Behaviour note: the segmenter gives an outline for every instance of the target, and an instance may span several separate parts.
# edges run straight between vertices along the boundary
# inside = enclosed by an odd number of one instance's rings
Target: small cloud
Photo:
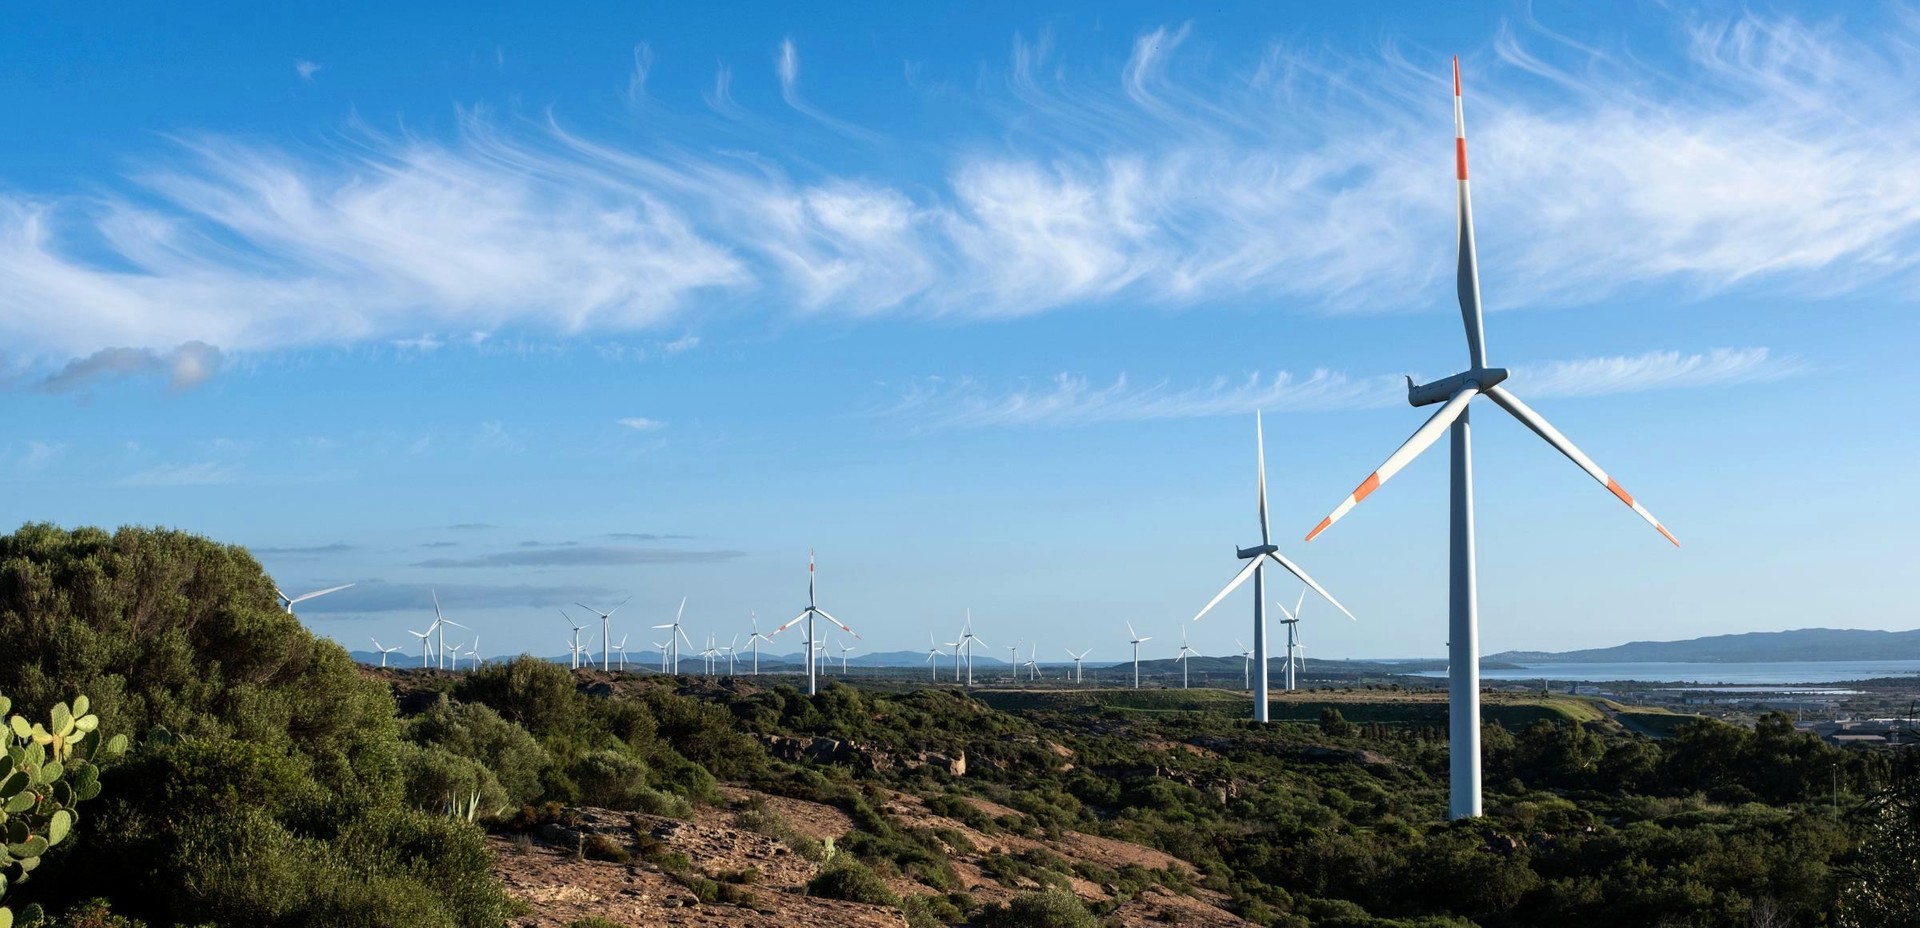
[[[639,541],[688,540],[694,536],[688,535],[619,532],[615,533],[607,533],[604,537],[620,540]]]
[[[642,417],[628,417],[617,420],[618,424],[637,431],[655,431],[663,429],[667,426],[666,422],[659,420]]]
[[[428,548],[446,548],[459,546],[461,542],[449,541],[434,541],[422,543],[419,547]]]
[[[520,547],[526,548],[549,547],[557,547],[576,546],[580,542],[572,541],[561,542],[555,543],[536,540],[528,540],[520,543]]]
[[[676,355],[697,348],[701,343],[701,338],[696,335],[689,334],[668,343],[664,347],[664,352],[668,355]]]
[[[342,543],[333,543],[325,545],[297,547],[254,547],[249,549],[256,554],[296,555],[328,555],[345,553],[358,550],[358,546]]]
[[[58,372],[43,379],[35,387],[41,392],[68,392],[103,380],[164,374],[170,389],[177,391],[189,390],[203,383],[217,372],[222,362],[222,353],[216,348],[201,341],[190,341],[169,352],[161,353],[149,349],[123,347],[102,349],[87,357],[72,360]]]
[[[397,348],[422,353],[429,353],[437,350],[445,345],[444,340],[429,334],[424,334],[417,337],[390,340],[389,344]]]
[[[19,457],[15,467],[21,471],[37,471],[49,466],[61,457],[65,449],[64,444],[33,440],[25,441],[25,451]]]
[[[726,561],[744,556],[744,552],[733,550],[693,550],[605,545],[601,546],[560,546],[506,551],[466,558],[441,558],[415,563],[414,567],[431,568],[472,568],[582,566],[617,566]]]
[[[317,72],[323,70],[324,66],[316,62],[304,59],[297,59],[294,65],[295,71],[302,80],[311,82]]]
[[[471,523],[459,523],[446,526],[447,529],[458,531],[468,531],[491,530],[500,528],[500,526],[488,523],[469,522]]]
[[[136,473],[123,478],[117,483],[123,486],[201,486],[231,483],[239,473],[239,467],[233,464],[209,462],[201,462],[192,464],[160,466]]]

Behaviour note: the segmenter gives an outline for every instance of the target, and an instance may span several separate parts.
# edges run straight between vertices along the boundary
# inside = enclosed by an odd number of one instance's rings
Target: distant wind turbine
[[[737,645],[738,639],[737,632],[731,640],[729,645],[722,648],[722,653],[729,662],[729,676],[737,676]]]
[[[972,658],[974,645],[991,647],[982,639],[972,632],[970,607],[966,612],[966,620],[960,640],[960,647],[964,648],[965,655],[966,675],[965,686],[970,687],[974,686]]]
[[[1133,688],[1140,689],[1139,666],[1139,649],[1141,644],[1146,641],[1152,640],[1150,636],[1146,637],[1140,636],[1128,622],[1127,626],[1133,651]]]
[[[435,622],[430,626],[429,633],[438,632],[434,650],[436,669],[445,669],[445,641],[444,634],[446,626],[467,629],[467,627],[451,620],[445,619],[437,599],[437,590],[430,590],[436,615]],[[456,666],[457,671],[457,655]]]
[[[1248,562],[1193,618],[1197,621],[1251,576],[1254,581],[1253,664],[1260,672],[1255,676],[1253,715],[1255,723],[1269,722],[1268,665],[1267,631],[1264,607],[1266,603],[1264,569],[1271,561],[1295,576],[1352,620],[1352,614],[1301,568],[1281,554],[1271,541],[1267,502],[1263,428],[1260,416],[1256,411],[1257,509],[1261,540],[1258,546],[1237,550],[1237,557]]]
[[[1188,689],[1188,668],[1187,657],[1192,651],[1187,641],[1185,629],[1183,624],[1181,645],[1175,661],[1182,666],[1182,689]]]
[[[764,641],[770,642],[771,639],[759,632],[757,625],[757,612],[750,612],[750,618],[752,625],[752,632],[749,639],[749,647],[752,653],[752,675],[758,676],[758,643]]]
[[[1293,610],[1289,612],[1283,603],[1274,603],[1284,617],[1282,621],[1288,628],[1285,671],[1283,676],[1285,689],[1290,692],[1297,688],[1297,667],[1303,666],[1303,660],[1299,660],[1299,653],[1303,648],[1298,631],[1300,615],[1304,605],[1304,589]]]
[[[1029,681],[1038,680],[1041,675],[1037,663],[1037,644],[1030,644],[1029,651],[1029,657],[1024,665],[1028,672]]]
[[[432,647],[433,634],[438,625],[430,625],[427,632],[408,630],[409,634],[419,638],[422,642],[422,661],[421,668],[426,670]]]
[[[1457,292],[1463,318],[1468,354],[1467,370],[1418,387],[1408,377],[1408,401],[1415,407],[1442,403],[1440,409],[1305,537],[1310,541],[1333,524],[1435,442],[1443,430],[1450,431],[1450,574],[1449,621],[1450,819],[1481,816],[1480,687],[1478,653],[1477,586],[1474,545],[1469,404],[1483,394],[1572,461],[1677,547],[1679,542],[1645,507],[1544,418],[1501,385],[1509,371],[1487,366],[1467,164],[1463,109],[1457,57],[1454,62],[1457,188]]]
[[[824,618],[858,640],[860,635],[831,615],[817,606],[815,561],[813,553],[810,549],[809,562],[808,604],[798,616],[776,629],[772,634],[776,635],[804,619],[807,623],[806,632],[808,695],[817,695],[817,649],[823,645],[817,639],[813,621],[815,616]]]
[[[856,646],[842,643],[838,645],[842,658],[842,668],[843,676],[849,676],[848,665],[848,657],[852,651],[856,649]]]
[[[611,670],[611,659],[610,616],[631,599],[631,595],[605,613],[576,602],[581,607],[601,617],[603,621],[603,626],[601,634],[603,663],[602,672]]]
[[[1010,647],[1010,659],[1009,663],[1010,673],[1010,682],[1018,682],[1019,672],[1021,668],[1018,656],[1018,640],[1015,645]]]
[[[939,644],[930,632],[930,647],[927,659],[931,674],[932,682],[938,683],[938,672],[937,659],[945,654],[939,648]]]
[[[682,621],[687,600],[684,596],[681,604],[672,623],[653,626],[652,628],[669,630],[668,640],[669,648],[668,666],[662,671],[678,675],[680,671],[680,643],[685,642],[690,648],[693,644],[682,628]]]
[[[1243,689],[1250,689],[1250,670],[1253,653],[1252,649],[1248,648],[1237,639],[1235,639],[1236,647],[1240,649],[1240,654],[1243,658]]]
[[[402,648],[395,646],[390,648],[381,646],[376,637],[371,639],[380,655],[380,667],[384,669],[387,665],[388,654],[402,651]]]
[[[289,596],[276,586],[275,593],[288,614],[293,614],[295,604],[349,588],[356,584],[350,583],[334,587],[306,593],[296,596]]]
[[[1069,649],[1065,649],[1074,661],[1075,666],[1074,673],[1074,682],[1077,683],[1083,682],[1082,677],[1082,663],[1091,649],[1076,653]]]
[[[627,665],[625,649],[626,643],[629,635],[623,634],[622,640],[613,647],[614,653],[618,655],[619,669],[623,672],[627,670]]]
[[[580,668],[580,658],[582,651],[579,641],[579,634],[586,627],[574,621],[564,610],[559,610],[573,630],[572,647],[571,652],[572,656],[571,667],[576,670]]]

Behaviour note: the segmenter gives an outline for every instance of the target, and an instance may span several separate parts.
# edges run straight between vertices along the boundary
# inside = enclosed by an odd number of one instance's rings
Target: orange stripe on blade
[[[1454,90],[1456,97],[1461,96],[1461,89],[1459,67],[1457,55],[1453,59]]]
[[[1306,536],[1305,540],[1310,542],[1319,534],[1328,528],[1332,524],[1333,518],[1329,517],[1324,519]]]
[[[1468,179],[1468,172],[1466,142],[1464,138],[1457,138],[1457,169],[1458,179],[1463,181]]]
[[[1356,504],[1364,499],[1380,486],[1381,481],[1377,471],[1370,475],[1353,493],[1353,497]]]
[[[1680,547],[1680,544],[1674,536],[1666,529],[1657,523],[1655,525],[1656,529],[1676,547]]]
[[[1607,489],[1623,502],[1630,507],[1634,505],[1634,499],[1616,482],[1609,477],[1606,484]]]

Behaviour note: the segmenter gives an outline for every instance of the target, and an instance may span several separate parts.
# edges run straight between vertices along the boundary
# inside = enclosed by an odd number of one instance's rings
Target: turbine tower
[[[816,638],[813,619],[816,615],[826,619],[856,639],[862,638],[859,634],[817,606],[815,554],[809,550],[809,602],[800,614],[774,631],[774,636],[804,619],[807,620],[806,663],[809,696],[817,695],[817,672],[816,649],[820,644]]]
[[[973,686],[973,675],[972,654],[975,643],[984,646],[991,646],[972,632],[971,625],[970,607],[966,613],[966,620],[958,647],[964,651],[966,671],[965,685],[969,688]],[[960,659],[956,651],[956,664]],[[958,676],[958,669],[956,665],[956,679]]]
[[[1070,655],[1074,662],[1074,682],[1079,683],[1083,682],[1082,673],[1082,663],[1091,650],[1091,648],[1077,654],[1070,649],[1064,649]]]
[[[445,627],[450,626],[464,629],[468,627],[444,618],[437,597],[437,590],[430,590],[436,615],[436,621],[428,629],[429,635],[438,632],[434,649],[436,669],[445,669],[445,646],[444,633]],[[457,653],[455,665],[457,671]]]
[[[1133,689],[1140,689],[1139,670],[1139,646],[1146,641],[1151,640],[1151,636],[1145,637],[1139,636],[1129,623],[1127,623],[1133,651]]]
[[[930,668],[932,682],[937,683],[938,675],[937,659],[945,653],[939,649],[939,645],[930,632],[930,647],[927,660]]]
[[[1264,570],[1270,561],[1289,572],[1353,620],[1353,615],[1301,568],[1278,552],[1277,546],[1271,542],[1267,503],[1263,427],[1260,414],[1256,412],[1257,511],[1261,540],[1258,546],[1237,550],[1237,557],[1248,562],[1219,593],[1196,614],[1195,621],[1202,617],[1250,576],[1254,579],[1253,660],[1260,673],[1254,676],[1253,718],[1256,723],[1269,722],[1268,655],[1265,612],[1265,587]]]
[[[1240,654],[1243,658],[1243,689],[1250,689],[1250,671],[1253,654],[1253,650],[1248,648],[1237,639],[1235,639],[1236,648],[1240,648]]]
[[[1192,652],[1187,640],[1184,624],[1182,630],[1182,642],[1175,662],[1181,664],[1183,674],[1182,681],[1182,689],[1188,689],[1188,665],[1186,661],[1188,654]]]
[[[571,667],[575,670],[579,669],[582,650],[579,643],[579,634],[586,627],[575,622],[564,610],[560,608],[560,612],[573,630],[573,635],[571,652],[572,656]]]
[[[575,604],[601,617],[603,621],[603,627],[601,635],[603,658],[603,672],[611,670],[610,616],[633,597],[631,595],[604,613],[580,603]],[[684,609],[684,598],[682,606]]]
[[[1305,590],[1302,591],[1293,611],[1288,611],[1282,602],[1273,604],[1284,616],[1282,623],[1287,626],[1286,659],[1283,676],[1285,691],[1294,691],[1297,687],[1297,676],[1296,667],[1303,667],[1303,658],[1299,657],[1299,652],[1303,650],[1298,631],[1298,626],[1304,603]]]
[[[692,642],[685,634],[682,624],[686,599],[684,596],[673,623],[652,626],[653,629],[669,629],[668,642],[670,653],[669,664],[662,667],[664,673],[678,674],[681,659],[679,645],[683,641],[691,648]]]
[[[380,653],[380,667],[384,669],[387,665],[388,655],[403,650],[399,646],[389,647],[382,647],[376,637],[372,639],[377,651]]]
[[[283,607],[288,614],[294,614],[293,606],[297,603],[302,602],[352,587],[353,583],[347,584],[290,597],[276,586],[275,592]]]
[[[1454,62],[1458,238],[1457,291],[1466,333],[1468,368],[1459,373],[1418,387],[1408,378],[1408,400],[1415,407],[1442,403],[1441,408],[1306,536],[1310,542],[1435,442],[1443,430],[1451,432],[1449,651],[1450,727],[1450,818],[1457,819],[1481,815],[1480,723],[1476,569],[1474,548],[1470,426],[1467,406],[1483,394],[1572,461],[1676,546],[1680,543],[1647,509],[1537,412],[1501,386],[1509,371],[1487,367],[1471,206],[1458,60]]]
[[[749,639],[749,647],[752,653],[752,675],[758,676],[758,643],[762,641],[771,641],[768,637],[759,632],[757,625],[757,612],[750,612],[750,619],[752,626],[752,632]]]

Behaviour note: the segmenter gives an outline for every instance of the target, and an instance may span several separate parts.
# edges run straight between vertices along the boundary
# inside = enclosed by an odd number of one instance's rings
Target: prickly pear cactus
[[[123,734],[102,741],[98,717],[89,713],[90,703],[85,695],[54,706],[45,724],[11,714],[11,700],[0,694],[0,719],[6,719],[0,738],[5,753],[0,758],[0,901],[12,885],[26,881],[47,851],[67,840],[78,819],[75,806],[100,794],[98,762],[113,759],[126,752],[127,740]],[[0,905],[0,928],[28,928],[44,920],[38,906],[29,906],[18,913]]]

